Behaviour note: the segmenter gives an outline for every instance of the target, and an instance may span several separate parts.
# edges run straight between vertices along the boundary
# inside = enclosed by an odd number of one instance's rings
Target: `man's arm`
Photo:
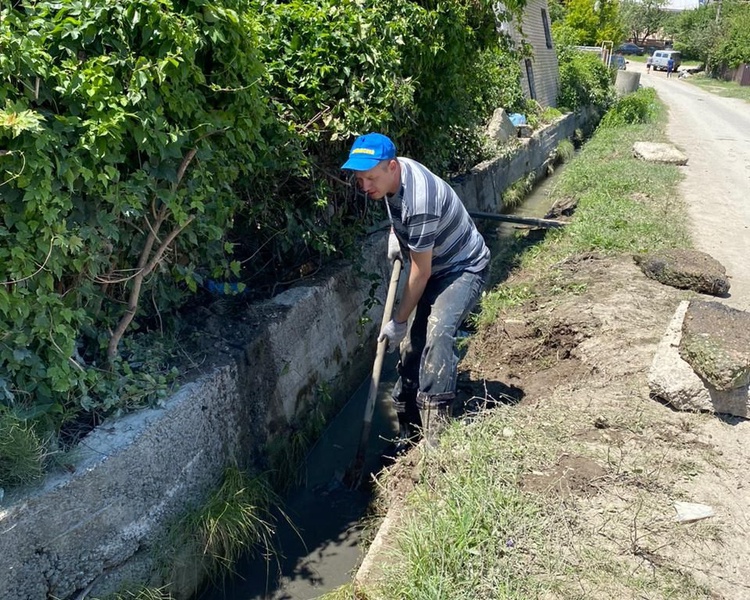
[[[408,278],[406,282],[402,299],[394,316],[394,320],[400,323],[407,321],[410,315],[416,306],[422,295],[429,279],[431,275],[432,257],[432,249],[424,252],[418,252],[410,251],[410,255],[411,265]]]

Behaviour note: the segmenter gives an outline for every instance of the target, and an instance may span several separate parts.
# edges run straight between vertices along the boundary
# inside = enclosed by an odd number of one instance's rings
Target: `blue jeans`
[[[485,284],[489,268],[479,273],[462,272],[449,274],[430,279],[416,308],[415,315],[408,333],[400,348],[400,360],[397,369],[400,376],[393,390],[393,399],[396,411],[403,420],[404,416],[410,422],[418,422],[417,410],[432,406],[436,407],[450,403],[456,395],[457,371],[459,358],[455,345],[457,330],[476,303]]]

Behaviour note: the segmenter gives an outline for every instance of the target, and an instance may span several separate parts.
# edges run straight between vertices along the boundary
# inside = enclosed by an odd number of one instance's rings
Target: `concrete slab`
[[[750,414],[750,389],[746,386],[726,391],[717,390],[695,373],[691,366],[681,358],[679,351],[683,322],[689,305],[689,301],[682,301],[678,307],[658,347],[652,363],[648,378],[651,394],[678,410],[691,411],[705,411],[747,418]]]

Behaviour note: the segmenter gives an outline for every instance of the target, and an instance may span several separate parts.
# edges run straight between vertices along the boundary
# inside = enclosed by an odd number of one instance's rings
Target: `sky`
[[[676,10],[681,10],[697,8],[699,5],[699,0],[669,0],[665,8]]]

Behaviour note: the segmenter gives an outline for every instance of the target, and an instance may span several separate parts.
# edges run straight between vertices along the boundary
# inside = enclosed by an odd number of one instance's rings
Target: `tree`
[[[707,65],[712,64],[712,53],[720,37],[720,29],[717,20],[716,4],[712,4],[682,12],[665,22],[664,30],[675,39],[675,49],[680,50],[685,58],[694,58],[702,61]]]
[[[667,4],[667,0],[621,0],[620,12],[624,26],[630,37],[637,44],[644,44],[646,39],[661,28],[665,21],[666,15],[664,8]]]
[[[555,24],[560,28],[564,29],[568,33],[567,37],[579,45],[598,45],[605,41],[611,41],[616,44],[622,41],[624,37],[624,30],[620,15],[620,5],[618,0],[570,0],[564,20]]]
[[[721,38],[716,47],[716,61],[719,65],[734,68],[743,63],[750,63],[750,4],[737,2],[727,1],[719,17],[719,25],[721,29]]]

